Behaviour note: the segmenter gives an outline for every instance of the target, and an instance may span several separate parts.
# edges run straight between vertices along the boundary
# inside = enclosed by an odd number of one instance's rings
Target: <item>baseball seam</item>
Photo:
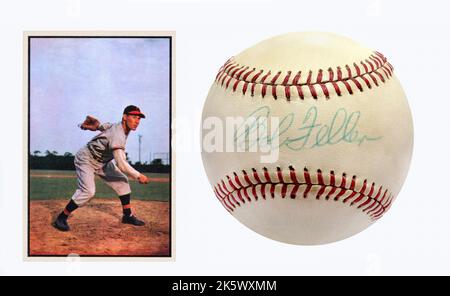
[[[366,88],[370,89],[374,86],[377,87],[391,78],[393,74],[393,67],[381,53],[375,52],[365,59],[359,62],[355,62],[351,65],[338,66],[333,68],[303,71],[287,71],[287,72],[258,69],[245,65],[240,65],[232,58],[227,61],[221,68],[215,79],[216,83],[228,90],[231,88],[232,92],[240,92],[244,95],[250,93],[251,96],[260,95],[264,98],[269,94],[273,99],[284,98],[289,101],[293,98],[299,98],[303,100],[307,98],[317,99],[322,98],[330,99],[334,95],[341,96],[347,94],[352,95],[358,91],[363,92]]]
[[[220,180],[214,187],[214,191],[217,197],[224,207],[231,213],[238,207],[240,207],[244,204],[258,201],[260,199],[266,200],[268,198],[274,199],[276,195],[284,199],[288,197],[295,199],[298,197],[309,198],[314,197],[319,201],[323,196],[326,201],[341,202],[350,206],[354,206],[366,214],[373,220],[377,220],[383,216],[389,209],[394,198],[393,194],[381,186],[376,186],[374,182],[370,183],[366,178],[362,181],[355,176],[348,178],[345,172],[338,176],[333,170],[326,174],[319,169],[313,174],[305,167],[302,174],[298,174],[293,166],[289,166],[289,170],[283,170],[279,167],[274,171],[270,171],[265,167],[261,173],[253,167],[250,174],[245,170],[240,174],[233,172],[232,176],[227,175],[225,179]]]

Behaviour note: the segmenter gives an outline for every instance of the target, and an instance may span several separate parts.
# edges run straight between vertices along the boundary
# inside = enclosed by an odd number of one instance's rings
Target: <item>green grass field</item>
[[[29,195],[31,200],[70,199],[77,188],[77,179],[74,171],[60,171],[38,170],[30,170],[30,191]],[[151,181],[149,184],[143,185],[135,181],[130,181],[133,199],[157,201],[168,201],[170,193],[170,182],[159,182]],[[116,193],[99,178],[96,176],[96,198],[117,198]],[[145,174],[150,178],[170,178],[170,174]]]

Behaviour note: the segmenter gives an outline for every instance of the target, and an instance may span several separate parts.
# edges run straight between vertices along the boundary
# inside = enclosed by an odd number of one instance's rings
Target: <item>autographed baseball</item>
[[[345,37],[327,33],[304,32],[281,35],[261,42],[229,59],[219,71],[211,88],[204,106],[202,121],[202,157],[206,171],[216,197],[228,212],[249,228],[266,237],[291,244],[312,245],[329,243],[347,238],[363,230],[379,219],[390,209],[407,175],[413,147],[413,130],[411,114],[405,94],[389,62],[381,53],[369,49]]]

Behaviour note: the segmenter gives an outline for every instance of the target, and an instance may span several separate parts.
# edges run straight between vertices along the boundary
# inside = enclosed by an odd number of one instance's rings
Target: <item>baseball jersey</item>
[[[114,158],[113,154],[113,150],[117,149],[121,149],[125,150],[127,136],[124,131],[121,122],[115,124],[105,123],[99,128],[102,132],[89,141],[86,146],[91,153],[94,159],[100,162],[105,163],[109,162]]]

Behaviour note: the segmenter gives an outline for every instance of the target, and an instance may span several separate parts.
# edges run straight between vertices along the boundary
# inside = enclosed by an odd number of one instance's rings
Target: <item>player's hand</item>
[[[79,124],[79,126],[82,130],[86,130],[97,131],[100,125],[100,121],[96,118],[92,116],[88,115],[83,123]]]
[[[149,178],[146,176],[142,174],[138,177],[138,180],[141,185],[142,184],[146,184],[150,182]]]

